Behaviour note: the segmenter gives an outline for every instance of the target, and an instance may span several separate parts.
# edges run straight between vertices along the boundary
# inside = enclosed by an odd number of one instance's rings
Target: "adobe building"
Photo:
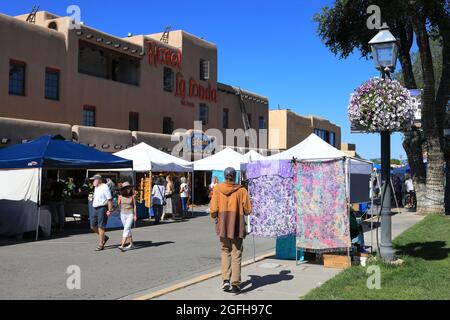
[[[217,48],[215,44],[181,30],[172,31],[168,34],[139,35],[120,38],[82,24],[77,28],[73,28],[71,17],[61,17],[45,11],[38,11],[32,24],[27,21],[28,15],[12,17],[0,13],[0,40],[2,44],[0,55],[0,148],[29,140],[44,134],[60,134],[69,139],[109,152],[116,152],[140,142],[146,142],[169,153],[182,138],[172,133],[177,129],[184,128],[192,134],[192,145],[208,145],[214,138],[192,130],[196,121],[201,121],[201,132],[215,127],[225,135],[225,129],[239,129],[244,127],[240,102],[242,97],[251,127],[257,130],[267,128],[269,113],[269,102],[266,97],[218,82],[218,67]],[[268,148],[264,143],[258,143],[258,148]],[[268,140],[266,132],[262,140]]]
[[[328,120],[314,116],[302,116],[288,109],[282,109],[278,110],[269,110],[269,129],[271,134],[269,136],[269,149],[273,149],[286,150],[296,145],[305,139],[312,133],[314,133],[330,144],[338,149],[341,149],[341,128]]]

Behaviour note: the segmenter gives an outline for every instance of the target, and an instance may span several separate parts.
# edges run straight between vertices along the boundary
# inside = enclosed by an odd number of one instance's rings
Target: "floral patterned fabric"
[[[266,161],[262,161],[252,162],[247,165],[247,177],[249,177],[249,183],[248,187],[253,210],[250,218],[251,234],[262,237],[275,237],[295,234],[297,226],[295,203],[294,197],[293,166],[289,160]]]
[[[298,213],[298,228],[299,232],[297,246],[306,250],[333,250],[342,249],[350,247],[349,218],[347,209],[346,186],[344,164],[342,160],[335,161],[298,163],[295,167],[294,181],[295,185],[296,205]]]

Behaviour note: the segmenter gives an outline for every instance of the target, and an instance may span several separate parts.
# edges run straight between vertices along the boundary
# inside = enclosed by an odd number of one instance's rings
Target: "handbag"
[[[163,201],[162,205],[165,206],[167,205],[167,203],[165,199],[165,196],[163,196],[161,190],[159,186],[157,186],[158,192],[159,192],[161,196]]]

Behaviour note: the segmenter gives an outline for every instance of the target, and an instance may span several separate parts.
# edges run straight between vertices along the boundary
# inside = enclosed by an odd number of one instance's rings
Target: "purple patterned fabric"
[[[246,175],[248,179],[252,179],[257,178],[263,176],[273,176],[277,175],[286,178],[291,178],[294,176],[294,172],[292,163],[288,160],[263,160],[261,161],[251,162],[247,164]]]
[[[296,200],[296,205],[298,212],[298,228],[299,232],[297,245],[301,248],[313,250],[342,249],[350,247],[349,218],[347,208],[346,187],[344,164],[342,160],[337,161],[300,163],[295,166],[295,177],[294,177]]]
[[[278,160],[276,161],[260,161],[248,164],[247,171],[247,177],[250,169],[249,190],[250,199],[252,204],[252,214],[250,217],[250,224],[252,228],[251,234],[262,237],[275,237],[295,234],[297,229],[295,202],[294,198],[293,167],[289,160]]]

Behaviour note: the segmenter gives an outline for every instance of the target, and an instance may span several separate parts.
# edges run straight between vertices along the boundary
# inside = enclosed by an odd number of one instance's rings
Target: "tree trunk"
[[[415,188],[416,195],[417,201],[417,211],[423,212],[426,205],[425,199],[427,190],[426,189],[426,172],[424,164],[422,148],[423,140],[423,134],[418,131],[411,132],[405,133],[405,138],[403,142],[403,146],[407,155],[413,181]]]
[[[426,195],[424,205],[421,209],[421,213],[432,213],[445,214],[445,201],[444,196],[445,190],[444,181],[445,177],[444,166],[444,155],[443,153],[440,139],[435,137],[428,137],[427,141],[428,161],[426,185]]]
[[[426,27],[426,19],[417,12],[412,12],[412,23],[420,53],[424,83],[422,118],[422,124],[425,137],[427,141],[427,160],[426,194],[423,205],[419,211],[423,213],[438,213],[443,214],[445,211],[444,176],[444,156],[442,140],[443,117],[439,106],[436,101],[436,96],[435,77],[433,65],[433,58],[431,52],[429,38]]]

